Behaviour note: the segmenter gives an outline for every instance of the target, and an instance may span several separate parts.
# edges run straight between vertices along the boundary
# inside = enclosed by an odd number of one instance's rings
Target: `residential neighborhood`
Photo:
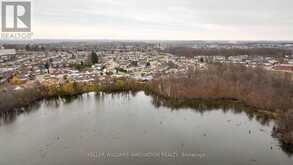
[[[238,64],[250,67],[262,67],[268,70],[288,72],[293,72],[293,54],[288,54],[283,58],[268,56],[250,56],[245,54],[229,56],[223,55],[210,56],[200,55],[192,57],[179,56],[164,51],[166,44],[156,43],[143,43],[138,44],[128,43],[117,43],[115,44],[103,44],[95,47],[91,44],[87,45],[71,46],[65,45],[60,48],[55,47],[49,44],[48,49],[44,49],[42,45],[27,45],[22,48],[9,49],[2,46],[0,50],[0,73],[1,83],[7,83],[13,76],[17,76],[18,79],[24,82],[31,81],[55,81],[62,82],[66,79],[82,82],[87,82],[121,77],[145,81],[151,80],[155,77],[168,75],[176,73],[184,73],[190,70],[200,70],[207,69],[207,64],[214,63]],[[94,54],[96,61],[91,61]],[[224,46],[221,43],[219,47]],[[213,47],[218,46],[214,44]]]

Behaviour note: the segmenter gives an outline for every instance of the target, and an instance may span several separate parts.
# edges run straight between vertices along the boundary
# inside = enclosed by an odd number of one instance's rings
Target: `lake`
[[[274,125],[274,120],[257,116],[242,110],[231,107],[226,108],[205,106],[198,108],[162,106],[155,97],[145,95],[143,91],[135,94],[99,94],[91,93],[70,99],[59,99],[42,101],[31,107],[24,113],[2,114],[0,118],[0,165],[37,165],[68,164],[72,165],[123,164],[200,164],[205,165],[209,164],[260,165],[293,164],[293,157],[281,147],[278,139],[272,137],[272,129]]]

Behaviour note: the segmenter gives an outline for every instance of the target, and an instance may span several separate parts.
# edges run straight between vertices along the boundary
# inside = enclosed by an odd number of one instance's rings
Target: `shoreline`
[[[276,119],[280,116],[280,112],[272,112],[271,110],[267,109],[261,109],[261,108],[250,105],[236,98],[230,97],[232,98],[191,98],[193,99],[187,98],[174,98],[166,96],[163,95],[151,88],[148,83],[144,82],[140,82],[135,80],[129,80],[131,81],[137,84],[139,84],[139,87],[135,85],[135,88],[122,86],[118,87],[112,84],[104,86],[99,86],[96,84],[89,84],[95,86],[95,87],[94,91],[93,89],[82,91],[75,91],[59,93],[49,94],[48,91],[41,91],[44,90],[44,84],[38,87],[33,87],[33,89],[37,89],[41,90],[40,94],[37,98],[25,103],[17,105],[17,103],[13,108],[5,109],[6,110],[0,109],[0,113],[4,113],[15,110],[19,109],[24,108],[42,100],[50,99],[55,98],[62,98],[78,96],[84,94],[93,92],[100,93],[98,92],[111,93],[134,92],[138,92],[140,91],[144,92],[148,95],[151,95],[168,101],[177,104],[185,105],[189,105],[195,102],[197,103],[200,102],[204,103],[205,102],[211,102],[215,103],[219,102],[230,103],[235,103],[239,105],[247,108],[251,111],[262,114],[271,116]],[[20,93],[24,92],[25,88],[23,91],[17,91]],[[79,83],[77,82],[73,81],[72,83]],[[121,80],[127,82],[128,80]]]
[[[252,106],[236,98],[192,98],[193,99],[187,98],[174,98],[162,95],[157,92],[151,91],[146,91],[148,92],[152,95],[159,98],[171,103],[172,104],[176,106],[177,104],[179,107],[183,106],[183,107],[187,106],[192,107],[192,105],[199,103],[204,103],[208,104],[209,103],[221,105],[222,104],[233,104],[241,107],[248,111],[262,115],[265,115],[270,117],[274,119],[278,119],[280,116],[280,112],[274,112],[268,109],[262,109],[258,107]]]
[[[62,98],[78,96],[84,94],[93,92],[100,93],[98,92],[111,93],[132,92],[136,92],[143,91],[146,95],[150,95],[160,100],[165,102],[164,106],[183,107],[193,107],[194,105],[201,104],[205,105],[209,104],[215,106],[225,104],[230,104],[235,105],[242,107],[244,111],[255,114],[255,115],[266,116],[275,120],[281,120],[283,119],[279,116],[283,116],[281,112],[275,112],[251,106],[240,100],[233,98],[195,98],[192,99],[188,98],[174,98],[163,95],[153,89],[148,82],[141,82],[134,80],[114,80],[111,84],[91,83],[86,83],[68,82],[59,86],[53,90],[49,88],[57,85],[52,83],[49,87],[44,84],[37,83],[33,88],[25,89],[16,92],[15,96],[17,97],[22,96],[22,99],[16,99],[15,105],[10,104],[10,108],[4,109],[0,109],[1,114],[5,113],[16,112],[21,109],[25,111],[23,108],[31,106],[36,103],[43,100],[55,98]],[[283,138],[289,132],[281,131],[275,131],[275,129],[278,130],[277,126],[273,131],[278,133],[278,137],[284,145],[287,145],[291,147],[293,143],[293,138],[288,141],[287,137],[285,141]],[[33,97],[28,97],[25,95],[30,95],[34,93],[36,95]]]

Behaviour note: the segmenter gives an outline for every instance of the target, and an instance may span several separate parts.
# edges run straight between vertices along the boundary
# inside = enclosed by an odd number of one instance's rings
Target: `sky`
[[[62,39],[115,39],[138,40],[293,40],[293,0],[31,0],[32,4],[32,30],[35,38]]]

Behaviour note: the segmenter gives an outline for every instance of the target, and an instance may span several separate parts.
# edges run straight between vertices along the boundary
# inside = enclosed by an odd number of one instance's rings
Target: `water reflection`
[[[12,112],[8,112],[10,113],[6,112],[0,113],[0,126],[2,125],[6,125],[11,123],[16,120],[16,118],[18,115],[18,111],[14,111]]]
[[[272,121],[274,120],[272,116],[265,114],[257,113],[252,109],[236,101],[231,101],[217,100],[213,101],[201,100],[188,100],[190,101],[171,100],[165,99],[161,97],[157,96],[152,96],[152,104],[157,108],[163,107],[167,107],[171,109],[172,110],[180,110],[186,108],[190,108],[199,113],[204,114],[205,112],[217,110],[221,110],[223,113],[232,112],[235,114],[239,114],[245,112],[245,113],[250,120],[254,119],[261,123],[263,125],[267,125]]]
[[[116,103],[120,101],[127,104],[133,99],[140,95],[135,92],[128,93],[127,91],[123,93],[114,93],[110,94],[102,93],[92,93],[84,94],[79,96],[71,97],[64,97],[54,98],[42,101],[24,109],[17,110],[9,113],[4,113],[0,114],[0,127],[9,125],[16,121],[18,116],[22,114],[27,114],[27,115],[40,109],[43,107],[47,107],[44,109],[51,109],[54,111],[60,109],[65,109],[64,106],[72,106],[84,104],[88,107],[90,107],[86,105],[92,103],[98,104],[91,107],[102,107],[103,104],[108,101],[111,105],[113,100],[113,106],[122,106]],[[199,114],[205,115],[205,113],[217,110],[229,115],[232,111],[233,114],[246,114],[250,121],[255,120],[259,122],[262,126],[267,126],[274,121],[272,117],[256,113],[248,108],[236,102],[232,102],[216,101],[213,102],[209,101],[180,101],[168,100],[155,96],[145,96],[139,99],[146,99],[150,98],[151,104],[158,109],[163,107],[165,111],[166,110],[173,112],[181,111],[185,109],[191,110]],[[282,149],[288,156],[292,156],[292,147],[280,143],[280,146]],[[135,117],[138,114],[128,114],[130,117],[133,116]],[[136,101],[140,107],[140,100],[136,100]],[[148,132],[143,129],[143,133],[145,134]],[[160,121],[160,125],[164,125],[162,121]],[[118,141],[120,139],[116,137],[114,139]],[[209,136],[209,135],[204,134],[204,137]],[[107,123],[108,121],[104,121]]]
[[[10,124],[14,122],[17,118],[19,115],[24,114],[29,114],[31,112],[35,111],[39,109],[42,103],[43,102],[38,102],[36,103],[31,105],[25,108],[21,108],[13,110],[14,111],[4,112],[0,112],[0,126]]]
[[[279,140],[280,147],[281,147],[283,151],[287,154],[288,157],[292,157],[293,155],[293,145],[284,144],[284,143]]]

